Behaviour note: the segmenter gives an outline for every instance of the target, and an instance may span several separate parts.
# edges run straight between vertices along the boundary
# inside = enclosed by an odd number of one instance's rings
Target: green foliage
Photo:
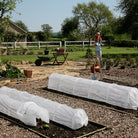
[[[93,56],[92,49],[88,48],[86,52],[86,53],[85,57],[88,58],[92,58]]]
[[[124,32],[128,32],[132,34],[132,38],[133,40],[137,40],[138,38],[138,24],[137,26],[138,20],[137,15],[138,11],[138,7],[137,9],[138,4],[138,0],[120,0],[119,6],[118,7],[120,11],[120,7],[123,13],[124,13],[124,17],[122,18],[123,20],[122,29]]]
[[[15,42],[17,38],[17,36],[14,32],[8,31],[6,33],[5,31],[4,40],[6,42]]]
[[[102,50],[102,55],[103,59],[108,57],[107,56],[108,54],[109,59],[115,59],[119,54],[122,55],[120,61],[122,58],[126,58],[129,55],[131,55],[131,58],[136,58],[137,56],[137,49],[133,48],[123,47],[112,47],[109,49],[108,47],[104,47],[103,45]],[[43,49],[30,48],[28,49],[34,52],[34,55],[13,55],[1,56],[2,63],[7,63],[8,61],[12,61],[21,62],[23,59],[23,61],[27,61],[33,63],[34,63],[37,58],[37,53],[41,51],[42,52],[45,50]],[[66,51],[69,52],[70,52],[67,58],[67,60],[72,60],[86,58],[86,56],[85,58],[86,52],[88,48],[88,47],[83,48],[82,46],[74,46],[70,47],[66,47]],[[52,54],[52,52],[55,52],[55,48],[51,47],[53,48],[49,49],[50,50],[49,55],[50,57],[54,56]],[[91,50],[92,48],[93,53],[94,56],[95,54],[93,46],[91,49],[91,47],[90,47]],[[13,49],[9,50],[12,51],[9,53],[13,53]]]
[[[23,73],[21,73],[21,72],[17,67],[9,65],[8,63],[6,66],[6,71],[3,70],[0,75],[0,76],[8,78],[13,78],[11,79],[16,78],[25,77]]]
[[[52,27],[48,24],[44,24],[42,25],[41,26],[41,27],[44,33],[45,37],[46,41],[47,40],[51,37],[52,33]]]
[[[78,30],[79,25],[79,21],[77,17],[72,17],[74,18],[67,18],[63,21],[61,31],[62,31],[62,35],[65,37],[68,37],[70,33],[70,38],[71,36],[71,31],[72,33],[75,31],[73,30]],[[73,36],[74,36],[75,35],[73,35]]]
[[[81,30],[76,29],[72,31],[71,30],[68,36],[68,39],[72,41],[83,40],[84,40],[84,35],[79,31]]]
[[[95,35],[101,25],[108,24],[110,22],[111,22],[113,16],[111,12],[109,11],[108,7],[107,7],[102,3],[101,2],[98,6],[98,4],[94,2],[89,2],[88,4],[82,3],[84,4],[78,4],[75,8],[74,6],[73,12],[76,17],[78,17],[80,22],[83,23],[83,24],[87,30],[89,37],[89,38]]]
[[[111,46],[114,41],[114,36],[112,35],[105,35],[103,39],[106,40],[108,45]]]
[[[12,11],[14,11],[16,7],[16,5],[19,1],[19,3],[23,1],[21,0],[1,0],[0,3],[0,25],[6,24],[4,23],[7,22],[7,19],[8,21],[12,13]]]
[[[116,40],[112,42],[112,46],[123,47],[138,47],[138,45],[137,41],[133,40],[130,41],[128,40],[129,41],[125,40],[120,41],[122,40],[116,41]]]
[[[0,26],[0,42],[4,41],[4,35],[5,31],[4,27]]]
[[[35,33],[36,37],[36,40],[41,41],[46,41],[47,39],[46,33],[41,31]]]
[[[34,53],[33,51],[30,51],[26,54],[31,55],[35,54]]]
[[[15,24],[19,26],[21,28],[27,32],[28,32],[28,29],[26,25],[20,20],[16,21]]]
[[[34,33],[30,32],[27,34],[27,41],[30,42],[36,41],[35,40],[34,35],[35,37]]]
[[[131,41],[131,34],[125,33],[123,34],[116,34],[114,35],[114,39],[118,41],[123,41],[123,40],[127,41]]]

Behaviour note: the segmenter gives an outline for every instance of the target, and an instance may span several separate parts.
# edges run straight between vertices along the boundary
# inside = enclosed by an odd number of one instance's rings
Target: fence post
[[[62,47],[62,42],[60,40],[60,47]]]
[[[64,45],[66,49],[66,40],[64,44]]]
[[[84,47],[84,40],[83,42],[83,49]]]
[[[41,45],[40,47],[40,42],[38,42],[38,47],[40,50]]]
[[[16,51],[16,46],[17,42],[15,40],[14,47]]]

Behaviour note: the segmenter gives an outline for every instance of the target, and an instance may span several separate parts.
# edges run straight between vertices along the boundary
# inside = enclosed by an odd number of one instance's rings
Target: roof
[[[9,23],[15,27],[17,28],[17,30],[21,31],[23,33],[27,33],[27,31],[26,31],[20,27],[12,21],[10,19]]]

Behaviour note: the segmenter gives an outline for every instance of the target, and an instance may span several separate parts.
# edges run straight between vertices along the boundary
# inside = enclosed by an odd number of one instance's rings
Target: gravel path
[[[101,104],[90,101],[85,100],[68,96],[63,94],[56,93],[48,91],[41,89],[48,85],[48,79],[44,79],[42,80],[36,81],[30,82],[32,81],[25,82],[21,82],[15,85],[10,85],[9,87],[15,88],[19,90],[24,90],[32,94],[47,98],[48,99],[59,102],[60,103],[66,104],[74,108],[83,108],[86,112],[89,118],[89,120],[105,125],[111,128],[111,129],[97,133],[89,137],[96,138],[114,138],[116,137],[121,138],[119,137],[128,138],[137,138],[138,136],[138,118],[131,116],[127,114],[123,114],[109,109],[104,106],[101,106]],[[21,127],[19,127],[11,123],[10,122],[0,118],[0,138],[39,138],[39,136]]]
[[[48,99],[59,102],[60,103],[66,104],[74,108],[83,108],[86,112],[89,118],[89,120],[102,124],[112,129],[110,129],[95,134],[89,137],[96,138],[129,138],[138,138],[138,118],[131,116],[127,114],[123,114],[109,109],[99,103],[94,102],[72,97],[62,94],[52,92],[41,89],[48,85],[48,79],[50,74],[54,72],[60,73],[64,74],[69,75],[91,79],[91,76],[87,69],[86,71],[85,68],[85,62],[78,61],[80,62],[71,62],[70,61],[68,65],[65,64],[60,66],[55,66],[43,65],[39,67],[32,64],[22,65],[18,65],[16,66],[22,70],[27,69],[33,69],[34,71],[34,75],[32,79],[28,79],[23,81],[18,81],[18,83],[11,82],[8,86],[14,88],[15,88],[19,90],[26,91],[32,94],[47,98]],[[39,136],[27,130],[12,123],[1,118],[0,119],[0,138],[39,138]],[[129,74],[124,73],[125,71],[116,69],[112,70],[112,68],[110,71],[106,71],[103,75],[103,77],[115,80],[120,80],[124,82],[128,81],[130,82],[127,83],[136,85],[138,80],[137,75],[138,69],[134,69],[129,72],[132,72],[130,77]],[[120,74],[121,77],[119,77],[115,74]],[[128,73],[128,69],[126,70]]]

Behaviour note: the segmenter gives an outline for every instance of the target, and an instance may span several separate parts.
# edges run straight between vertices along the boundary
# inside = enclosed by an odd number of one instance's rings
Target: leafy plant
[[[3,70],[1,74],[0,74],[2,77],[11,78],[16,78],[25,77],[23,73],[21,73],[21,72],[17,67],[9,65],[8,63],[6,66],[6,71]]]
[[[92,49],[88,48],[85,56],[87,58],[92,58],[93,56]]]

